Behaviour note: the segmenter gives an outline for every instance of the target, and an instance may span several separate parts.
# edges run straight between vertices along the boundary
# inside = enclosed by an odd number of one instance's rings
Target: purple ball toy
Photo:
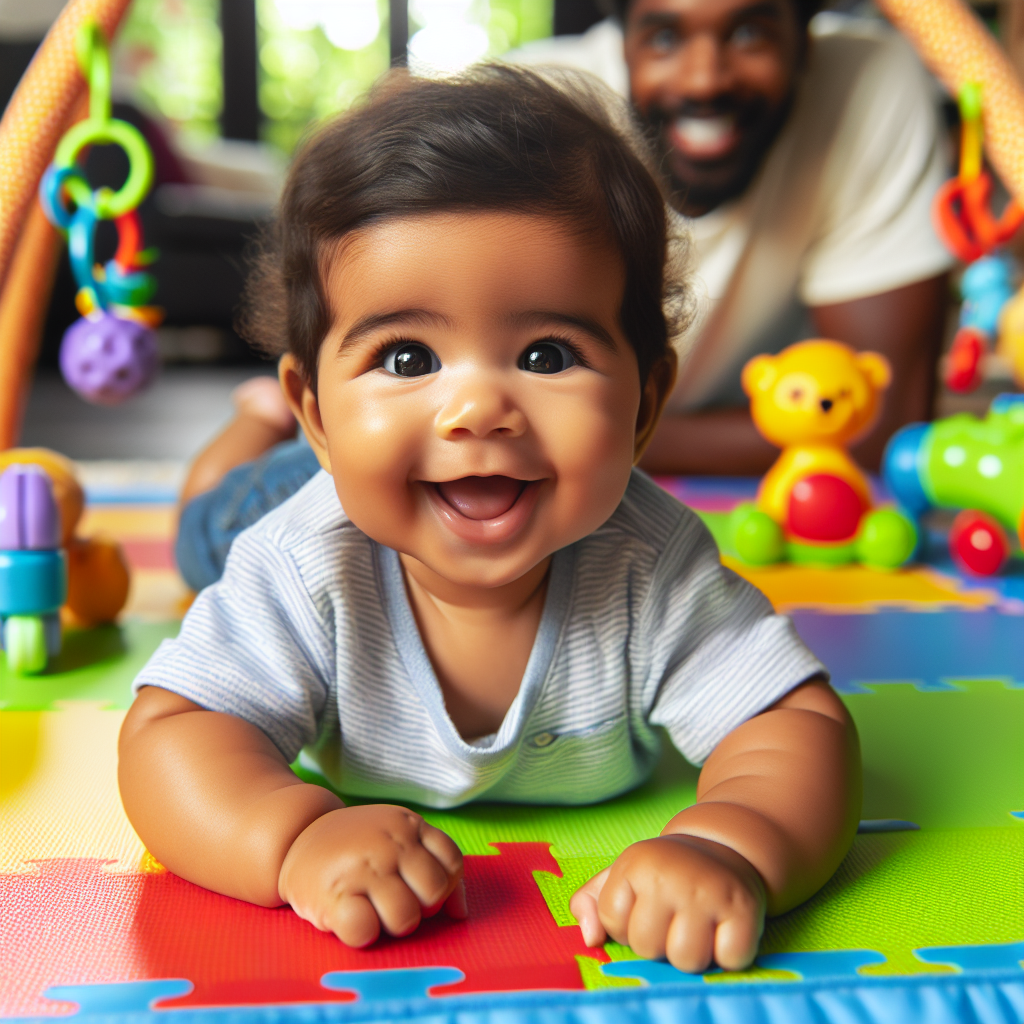
[[[133,396],[150,385],[155,377],[159,363],[157,342],[155,332],[141,323],[106,312],[96,319],[81,318],[66,331],[62,342],[59,359],[61,370],[68,385],[89,402],[104,405],[115,405]]]

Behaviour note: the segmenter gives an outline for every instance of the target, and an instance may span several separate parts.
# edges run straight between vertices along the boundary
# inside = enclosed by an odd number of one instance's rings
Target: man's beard
[[[649,139],[669,190],[672,205],[687,216],[699,216],[742,194],[754,178],[787,119],[792,106],[792,92],[774,109],[762,96],[740,101],[728,96],[708,102],[684,102],[670,111],[652,105],[645,114],[637,114]],[[741,139],[725,157],[700,160],[687,156],[671,145],[668,134],[677,119],[689,117],[732,117]]]

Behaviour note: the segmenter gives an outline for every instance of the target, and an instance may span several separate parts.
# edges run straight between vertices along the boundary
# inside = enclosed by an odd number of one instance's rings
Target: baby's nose
[[[826,398],[820,400],[820,404],[821,408],[825,413],[829,412],[833,405],[833,400]]]

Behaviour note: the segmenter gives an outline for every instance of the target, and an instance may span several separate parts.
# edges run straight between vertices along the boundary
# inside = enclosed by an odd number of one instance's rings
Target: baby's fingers
[[[460,849],[447,834],[423,821],[420,828],[420,841],[422,845],[438,862],[451,877],[461,877],[463,868],[463,857]]]
[[[345,945],[356,948],[361,948],[372,944],[380,935],[380,922],[373,906],[367,896],[346,894],[335,903],[327,915],[324,923]]]
[[[398,864],[398,871],[400,876],[426,911],[428,916],[437,911],[454,889],[460,875],[451,876],[436,857],[423,846],[417,843],[402,851]]]
[[[598,908],[598,900],[609,874],[610,869],[604,869],[583,885],[570,899],[570,910],[580,926],[585,945],[593,947],[603,944],[608,937],[601,920]]]
[[[392,936],[399,937],[407,935],[416,929],[422,918],[421,902],[398,874],[379,877],[371,886],[368,896],[384,929]]]
[[[714,957],[716,962],[726,970],[743,970],[752,963],[756,955],[761,934],[763,930],[763,916],[752,913],[738,913],[721,922],[717,928],[714,940]]]
[[[675,913],[670,922],[665,943],[664,955],[674,967],[681,971],[692,973],[704,972],[711,966],[714,952],[716,931],[714,922],[708,919],[705,915],[691,908]]]

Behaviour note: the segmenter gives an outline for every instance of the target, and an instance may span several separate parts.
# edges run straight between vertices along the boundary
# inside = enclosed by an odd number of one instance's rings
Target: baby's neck
[[[496,732],[519,689],[542,615],[547,586],[550,557],[515,582],[496,588],[470,588],[452,584],[412,557],[400,555],[408,595],[424,646],[435,670],[452,723],[464,738],[470,739]]]

